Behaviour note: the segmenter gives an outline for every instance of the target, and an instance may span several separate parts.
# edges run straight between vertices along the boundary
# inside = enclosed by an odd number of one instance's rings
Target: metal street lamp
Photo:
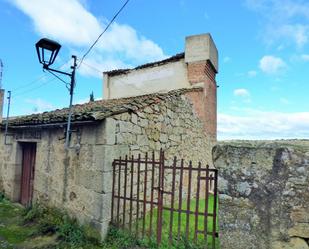
[[[43,69],[44,69],[52,73],[53,72],[65,75],[70,77],[71,81],[70,82],[70,86],[69,90],[70,94],[70,101],[68,117],[66,135],[65,146],[67,150],[69,148],[70,136],[71,132],[70,127],[71,127],[72,107],[73,98],[75,83],[75,73],[77,64],[76,61],[77,57],[74,55],[72,56],[73,60],[73,65],[71,66],[72,72],[70,73],[65,72],[58,70],[50,68],[50,67],[54,62],[59,51],[61,47],[62,46],[58,43],[52,40],[45,38],[43,38],[36,43],[36,47],[38,58],[40,63],[43,64]]]
[[[39,61],[39,62],[44,65],[42,66],[48,68],[48,66],[52,65],[54,62],[61,47],[62,46],[58,43],[49,39],[45,38],[42,39],[36,43],[36,48]]]

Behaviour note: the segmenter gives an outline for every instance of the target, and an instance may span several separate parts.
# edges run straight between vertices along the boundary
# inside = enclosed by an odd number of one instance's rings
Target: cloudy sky
[[[184,38],[188,35],[211,32],[220,54],[218,86],[218,139],[242,139],[305,138],[309,138],[309,2],[305,0],[224,0],[213,1],[197,0],[177,0],[163,1],[130,0],[125,9],[87,57],[78,70],[75,103],[81,103],[89,99],[89,94],[93,91],[96,98],[102,98],[102,71],[118,68],[127,68],[168,57],[184,50]],[[0,24],[1,36],[0,57],[4,65],[2,85],[7,90],[12,90],[12,115],[18,115],[44,111],[67,106],[69,101],[68,93],[65,84],[43,71],[37,60],[34,44],[43,36],[56,40],[63,45],[54,67],[68,70],[71,63],[70,57],[73,53],[80,59],[125,1],[121,0],[50,0],[46,1],[36,0],[0,0]]]

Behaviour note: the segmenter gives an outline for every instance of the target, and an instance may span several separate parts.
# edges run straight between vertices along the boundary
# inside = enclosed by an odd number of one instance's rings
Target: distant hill
[[[288,147],[293,148],[306,153],[309,153],[309,139],[286,139],[288,140],[283,139],[277,140],[226,140],[218,141],[218,144],[228,144],[233,146],[252,147]]]

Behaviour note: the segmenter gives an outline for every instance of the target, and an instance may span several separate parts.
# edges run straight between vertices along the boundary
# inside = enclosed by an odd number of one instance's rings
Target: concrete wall
[[[242,142],[235,144],[226,144],[216,147],[213,154],[215,167],[219,170],[219,216],[221,249],[235,248],[242,249],[308,249],[309,229],[309,150],[301,146],[284,146],[276,144],[254,144]]]
[[[202,34],[190,36],[186,37],[185,50],[185,62],[188,63],[203,61],[207,61],[206,60],[210,61],[214,68],[217,73],[218,71],[218,51],[214,42],[210,34],[208,33],[206,34]]]
[[[183,58],[180,61],[169,63],[159,66],[152,67],[135,70],[133,70],[128,73],[118,75],[111,77],[108,76],[108,74],[104,74],[104,88],[103,93],[104,99],[110,99],[117,98],[128,97],[151,93],[160,92],[167,92],[171,90],[190,87],[190,85],[187,79],[187,74],[186,65]]]

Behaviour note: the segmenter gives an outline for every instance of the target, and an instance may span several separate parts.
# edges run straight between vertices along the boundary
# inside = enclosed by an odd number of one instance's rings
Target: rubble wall
[[[308,147],[294,146],[283,146],[279,144],[250,144],[242,142],[237,144],[227,143],[216,146],[213,151],[214,166],[219,170],[219,215],[221,248],[254,249],[277,249],[281,248],[300,249],[307,249],[309,237],[309,152]]]

